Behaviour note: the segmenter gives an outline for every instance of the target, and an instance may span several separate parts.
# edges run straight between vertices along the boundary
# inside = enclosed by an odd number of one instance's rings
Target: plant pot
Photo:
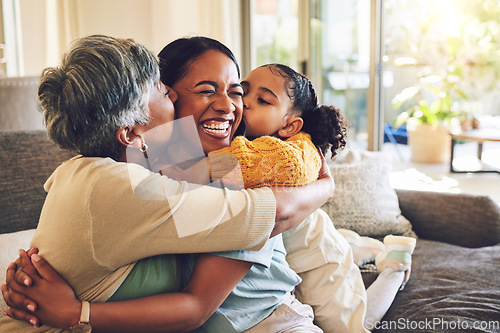
[[[411,161],[419,163],[442,163],[449,162],[450,157],[451,139],[448,128],[442,125],[418,124],[412,124],[409,122],[407,127],[408,133],[408,143],[411,149]]]

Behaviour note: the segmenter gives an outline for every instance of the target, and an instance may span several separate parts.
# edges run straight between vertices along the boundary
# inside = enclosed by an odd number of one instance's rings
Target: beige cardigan
[[[107,158],[86,158],[78,156],[59,166],[44,185],[48,194],[41,214],[40,221],[31,245],[40,249],[40,254],[71,284],[79,299],[97,302],[106,301],[122,283],[139,259],[160,254],[212,252],[245,249],[258,250],[265,244],[274,226],[276,203],[273,195],[269,188],[236,191],[175,181],[131,163],[119,163]],[[6,317],[0,320],[1,332],[62,332],[46,327],[37,329]]]

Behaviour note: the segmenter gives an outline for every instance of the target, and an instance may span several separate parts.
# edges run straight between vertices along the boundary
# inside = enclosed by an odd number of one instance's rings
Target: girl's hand
[[[31,261],[26,251],[20,251],[20,257],[17,264],[11,264],[7,272],[6,280],[7,284],[6,287],[2,287],[2,292],[7,303],[11,308],[6,311],[6,315],[11,317],[29,322],[36,327],[43,324],[55,327],[68,328],[76,324],[79,320],[81,308],[81,302],[76,298],[72,289],[62,277],[41,257],[37,253],[31,255]],[[31,281],[25,277],[29,276]]]

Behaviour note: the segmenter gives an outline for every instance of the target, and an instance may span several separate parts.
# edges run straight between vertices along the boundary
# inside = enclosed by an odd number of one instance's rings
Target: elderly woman
[[[270,233],[274,235],[299,223],[331,195],[332,183],[327,174],[313,184],[292,190],[279,188],[233,191],[175,181],[131,163],[129,149],[148,154],[148,143],[170,140],[171,130],[162,131],[160,139],[147,133],[173,119],[172,101],[176,102],[178,95],[159,82],[155,58],[145,48],[128,40],[120,40],[102,36],[92,36],[77,41],[64,59],[61,68],[45,70],[39,90],[40,103],[44,112],[49,135],[57,144],[81,154],[58,168],[46,183],[48,194],[32,246],[40,248],[40,252],[73,287],[79,299],[101,303],[116,295],[117,288],[125,288],[128,277],[164,262],[157,280],[166,284],[153,287],[153,293],[179,290],[180,276],[172,274],[178,267],[178,257],[165,253],[190,253],[262,247]],[[194,56],[188,59],[175,87],[179,94],[177,113],[191,109],[200,111],[194,119],[204,151],[209,151],[228,144],[241,118],[242,94],[236,62],[219,57],[213,59],[205,71],[195,71],[198,59]],[[210,293],[228,294],[249,269],[247,262],[235,270],[231,259],[220,258],[219,270],[210,270],[208,277],[203,267],[205,256],[200,257],[190,281],[203,280],[203,288],[159,295],[162,307],[150,312],[151,318],[160,318],[173,331],[186,330],[199,326],[201,318],[214,311],[223,299],[214,301]],[[107,326],[119,331],[126,329],[151,331],[158,328],[157,323],[142,320],[135,329],[132,317],[129,322]],[[80,317],[80,301],[75,307],[56,308],[61,317],[74,318],[59,327],[72,327]],[[12,331],[30,332],[29,325],[6,318],[0,324]],[[206,79],[191,82],[189,73],[197,73]],[[8,303],[12,293],[4,288],[2,292]],[[88,303],[82,302],[82,313],[85,317]],[[54,311],[41,306],[38,313]],[[193,304],[193,297],[199,302],[200,298],[208,303]],[[96,310],[94,318],[106,312]],[[137,313],[139,309],[132,307],[130,313]],[[163,281],[166,275],[171,281]]]

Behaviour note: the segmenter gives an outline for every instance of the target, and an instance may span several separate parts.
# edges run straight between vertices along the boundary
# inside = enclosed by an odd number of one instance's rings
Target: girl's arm
[[[192,330],[199,327],[210,317],[249,270],[252,263],[207,254],[199,255],[188,285],[181,292],[162,294],[126,301],[102,303],[91,303],[90,322],[95,332],[179,332]],[[1,289],[10,308],[7,313],[11,317],[39,325],[40,322],[46,325],[68,329],[79,321],[81,304],[76,298],[71,288],[61,276],[42,258],[35,254],[30,261],[24,252],[18,262],[22,267],[23,274],[16,274],[14,265],[10,266],[8,272],[9,290]],[[26,274],[32,275],[33,287],[26,287],[18,283],[13,279],[24,281]],[[28,304],[34,311],[13,309],[13,307],[25,309]],[[15,292],[21,292],[32,300],[30,300]]]

